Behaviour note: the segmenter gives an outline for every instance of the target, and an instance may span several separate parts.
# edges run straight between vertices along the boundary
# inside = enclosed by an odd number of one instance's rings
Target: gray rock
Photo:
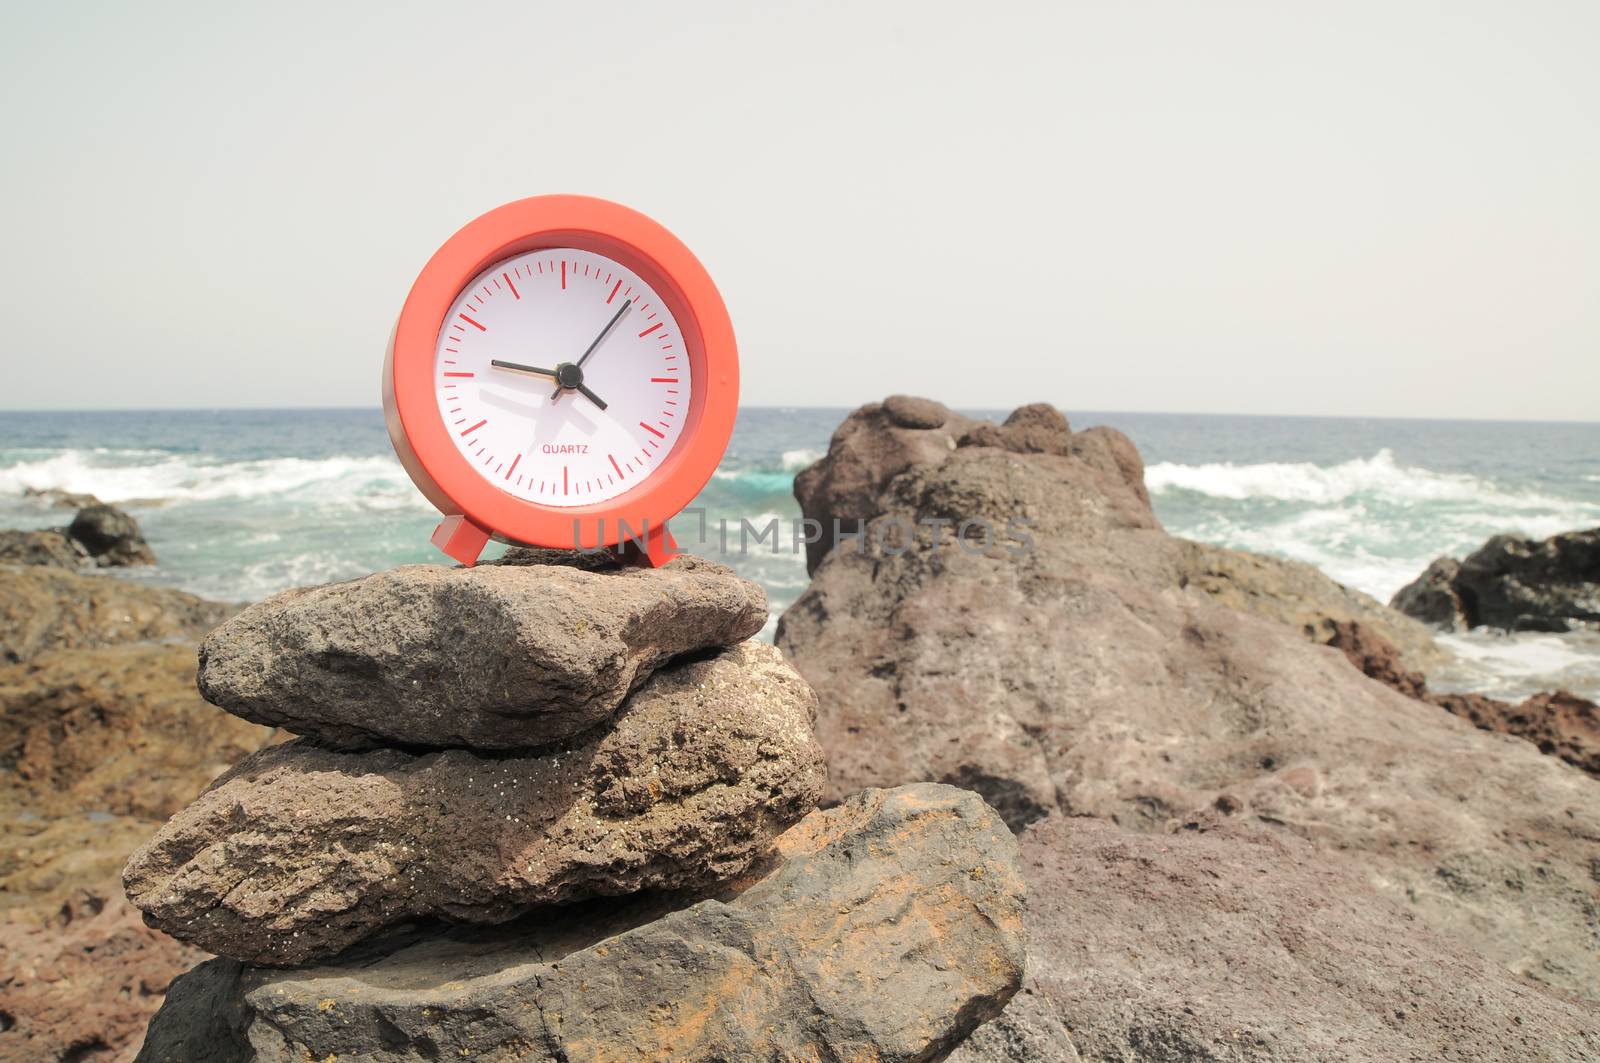
[[[1030,828],[1021,841],[1028,887],[1029,972],[1027,982],[1001,1018],[983,1028],[950,1057],[952,1063],[1019,1063],[1041,1060],[1115,1060],[1392,1061],[1396,1060],[1559,1061],[1600,1058],[1600,1014],[1594,1006],[1545,991],[1430,929],[1416,914],[1371,890],[1360,869],[1295,837],[1207,817],[1174,835],[1139,834],[1102,821],[1053,817]]]
[[[1378,888],[1429,923],[1515,971],[1574,992],[1600,996],[1600,952],[1595,951],[1594,823],[1600,823],[1600,790],[1591,778],[1519,741],[1481,731],[1361,675],[1332,648],[1312,644],[1303,630],[1220,605],[1216,594],[1186,585],[1194,566],[1187,546],[1165,534],[1116,461],[975,445],[897,473],[879,493],[881,514],[868,528],[867,546],[841,545],[826,555],[809,588],[782,618],[777,641],[819,694],[818,736],[829,758],[829,795],[920,780],[947,781],[979,790],[1016,829],[1054,812],[1099,816],[1131,829],[1163,832],[1213,805],[1350,856]],[[985,519],[1002,530],[1013,516],[1032,520],[1032,548],[1002,534],[989,548],[945,538],[898,555],[873,547],[879,522],[928,515]]]
[[[379,743],[498,750],[534,747],[571,736],[609,718],[629,692],[675,656],[739,643],[760,630],[767,618],[764,592],[720,565],[685,556],[658,570],[629,567],[592,572],[568,565],[504,564],[465,569],[428,565],[406,566],[353,581],[288,591],[250,607],[207,637],[200,649],[199,687],[204,698],[238,716],[346,747]]]
[[[1537,631],[1600,630],[1600,528],[1558,534],[1542,541],[1509,534],[1494,537],[1459,563],[1447,557],[1436,560],[1417,580],[1398,591],[1392,604],[1416,618],[1450,628],[1491,627],[1511,631]]]
[[[157,559],[133,517],[117,507],[104,503],[94,502],[81,508],[66,530],[68,536],[83,546],[87,553],[101,566],[121,566],[155,564]]]
[[[155,926],[217,954],[259,963],[293,964],[333,954],[391,924],[422,915],[474,923],[504,922],[535,906],[648,889],[694,886],[736,875],[767,850],[774,836],[814,807],[824,779],[821,756],[812,734],[813,694],[770,646],[748,642],[707,659],[688,661],[658,671],[634,693],[610,725],[538,754],[483,756],[459,749],[422,755],[390,750],[343,754],[302,740],[262,750],[235,766],[132,856],[123,878],[129,896]]]
[[[1418,578],[1398,591],[1391,600],[1391,607],[1417,620],[1450,631],[1461,630],[1467,627],[1460,597],[1454,587],[1454,582],[1460,570],[1460,562],[1452,558],[1442,557],[1432,562]]]
[[[1022,886],[1014,841],[996,816],[970,792],[923,785],[861,794],[839,807],[813,813],[778,839],[772,861],[716,897],[690,904],[659,897],[600,902],[538,914],[491,932],[423,929],[364,946],[335,964],[297,971],[254,970],[226,960],[208,962],[176,982],[138,1058],[146,1063],[234,1061],[497,1059],[581,1063],[604,1060],[871,1060],[893,1063],[936,1059],[978,1024],[998,1013],[1022,979]]]

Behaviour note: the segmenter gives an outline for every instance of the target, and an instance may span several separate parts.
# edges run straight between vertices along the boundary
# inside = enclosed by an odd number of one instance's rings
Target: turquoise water
[[[1334,577],[1385,600],[1438,554],[1464,554],[1494,533],[1517,530],[1537,536],[1600,523],[1600,425],[1242,417],[1069,412],[1073,425],[1110,424],[1128,433],[1140,446],[1156,511],[1171,532],[1194,538],[1311,561]],[[25,487],[60,487],[123,504],[139,518],[162,564],[135,577],[226,600],[254,600],[286,587],[346,578],[396,564],[437,559],[427,540],[437,517],[394,460],[379,410],[0,413],[0,525],[32,527],[61,521],[63,516],[20,494]],[[794,472],[821,454],[845,410],[745,408],[719,471],[697,501],[715,522],[798,517],[790,487]],[[1509,694],[1557,681],[1592,690],[1600,685],[1600,647],[1582,637],[1455,639],[1465,663],[1448,684]],[[776,615],[802,591],[807,580],[800,557],[766,548],[740,555],[735,537],[723,559],[767,588]],[[716,538],[694,551],[719,556]]]

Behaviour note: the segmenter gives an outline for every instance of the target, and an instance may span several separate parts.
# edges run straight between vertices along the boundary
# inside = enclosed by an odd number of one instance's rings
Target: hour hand
[[[491,360],[491,366],[499,368],[542,375],[554,379],[557,375],[556,370],[538,367],[502,360]]]
[[[592,402],[601,410],[607,409],[607,404],[585,384],[581,383],[576,385],[576,390],[587,398]]]

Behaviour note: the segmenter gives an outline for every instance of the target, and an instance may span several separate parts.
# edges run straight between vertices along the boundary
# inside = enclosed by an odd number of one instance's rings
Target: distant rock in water
[[[1496,536],[1461,562],[1447,557],[1435,560],[1419,578],[1396,593],[1392,606],[1418,619],[1453,631],[1483,626],[1512,631],[1600,630],[1600,528],[1558,534],[1542,541],[1511,535]]]
[[[59,488],[44,488],[28,487],[23,490],[24,497],[41,499],[54,508],[72,509],[76,510],[89,506],[101,504],[99,498],[93,494],[72,492]]]
[[[342,754],[302,740],[268,748],[237,765],[131,857],[124,877],[129,896],[161,929],[216,954],[276,966],[324,958],[396,922],[424,915],[481,923],[503,922],[535,906],[654,889],[698,886],[738,874],[769,847],[776,834],[815,806],[823,781],[822,758],[811,731],[814,695],[771,647],[749,642],[714,656],[660,669],[638,689],[609,726],[543,752],[485,757],[461,749],[423,755],[387,749]]]
[[[535,747],[565,738],[608,719],[632,690],[673,657],[737,644],[758,632],[768,619],[762,588],[722,566],[686,555],[661,569],[623,568],[605,572],[549,563],[486,564],[470,569],[412,564],[351,581],[287,591],[248,608],[207,636],[200,649],[199,687],[207,700],[245,719],[346,746],[372,743],[493,750]]]
[[[1164,533],[1140,487],[1133,443],[1109,429],[1072,432],[1059,417],[1013,415],[1028,431],[962,431],[950,447],[939,429],[908,429],[871,406],[851,415],[799,495],[809,518],[829,512],[836,460],[855,497],[877,499],[861,540],[838,540],[822,555],[810,587],[782,617],[776,641],[819,694],[818,736],[828,757],[830,798],[862,788],[928,780],[972,787],[1018,829],[1053,815],[1100,817],[1129,830],[1163,835],[1214,808],[1309,842],[1329,860],[1343,860],[1428,926],[1513,970],[1567,991],[1600,998],[1600,955],[1592,949],[1595,841],[1575,824],[1600,823],[1600,786],[1521,740],[1490,733],[1363,677],[1323,642],[1338,621],[1395,615],[1310,574],[1247,555],[1200,550]],[[875,486],[860,483],[871,454],[901,454]],[[892,528],[919,525],[916,545],[898,550]],[[941,520],[938,548],[924,517]],[[1025,519],[1026,539],[1007,528]]]
[[[0,564],[40,565],[73,568],[87,564],[108,567],[155,564],[157,560],[134,519],[120,508],[97,501],[93,496],[53,492],[30,491],[29,493],[52,497],[56,506],[77,505],[79,510],[71,524],[64,528],[26,531],[0,530]]]
[[[156,557],[144,538],[136,521],[124,511],[110,504],[97,503],[80,509],[67,530],[68,536],[82,545],[100,566],[122,566],[156,564]]]
[[[255,1059],[512,1059],[560,1063],[594,1060],[863,1060],[935,1060],[1009,1001],[1023,975],[1022,884],[1015,842],[998,817],[972,794],[944,787],[920,786],[860,794],[837,808],[815,812],[778,837],[772,857],[749,875],[701,902],[648,896],[543,912],[491,930],[410,931],[360,947],[335,963],[296,971],[255,970],[229,960],[211,961],[178,980],[152,1024],[139,1060],[157,1063]]]
[[[1075,1063],[1079,1060],[1250,1061],[1272,1063],[1330,1060],[1388,1063],[1399,1060],[1546,1061],[1600,1060],[1600,1025],[1593,1005],[1552,994],[1436,932],[1395,899],[1380,896],[1348,866],[1284,831],[1244,825],[1211,813],[1173,834],[1145,834],[1094,819],[1053,817],[1030,828],[1021,838],[1023,865],[1029,877],[1029,966],[1024,986],[999,1020],[981,1028],[949,1058],[951,1063]]]

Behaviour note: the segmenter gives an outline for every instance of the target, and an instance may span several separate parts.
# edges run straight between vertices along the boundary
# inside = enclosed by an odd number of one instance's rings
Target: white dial
[[[436,393],[444,424],[464,459],[493,485],[515,496],[555,508],[603,503],[641,484],[673,450],[687,414],[693,381],[676,320],[660,296],[630,270],[602,255],[570,247],[530,252],[495,264],[474,279],[452,304],[439,335],[435,360]]]

